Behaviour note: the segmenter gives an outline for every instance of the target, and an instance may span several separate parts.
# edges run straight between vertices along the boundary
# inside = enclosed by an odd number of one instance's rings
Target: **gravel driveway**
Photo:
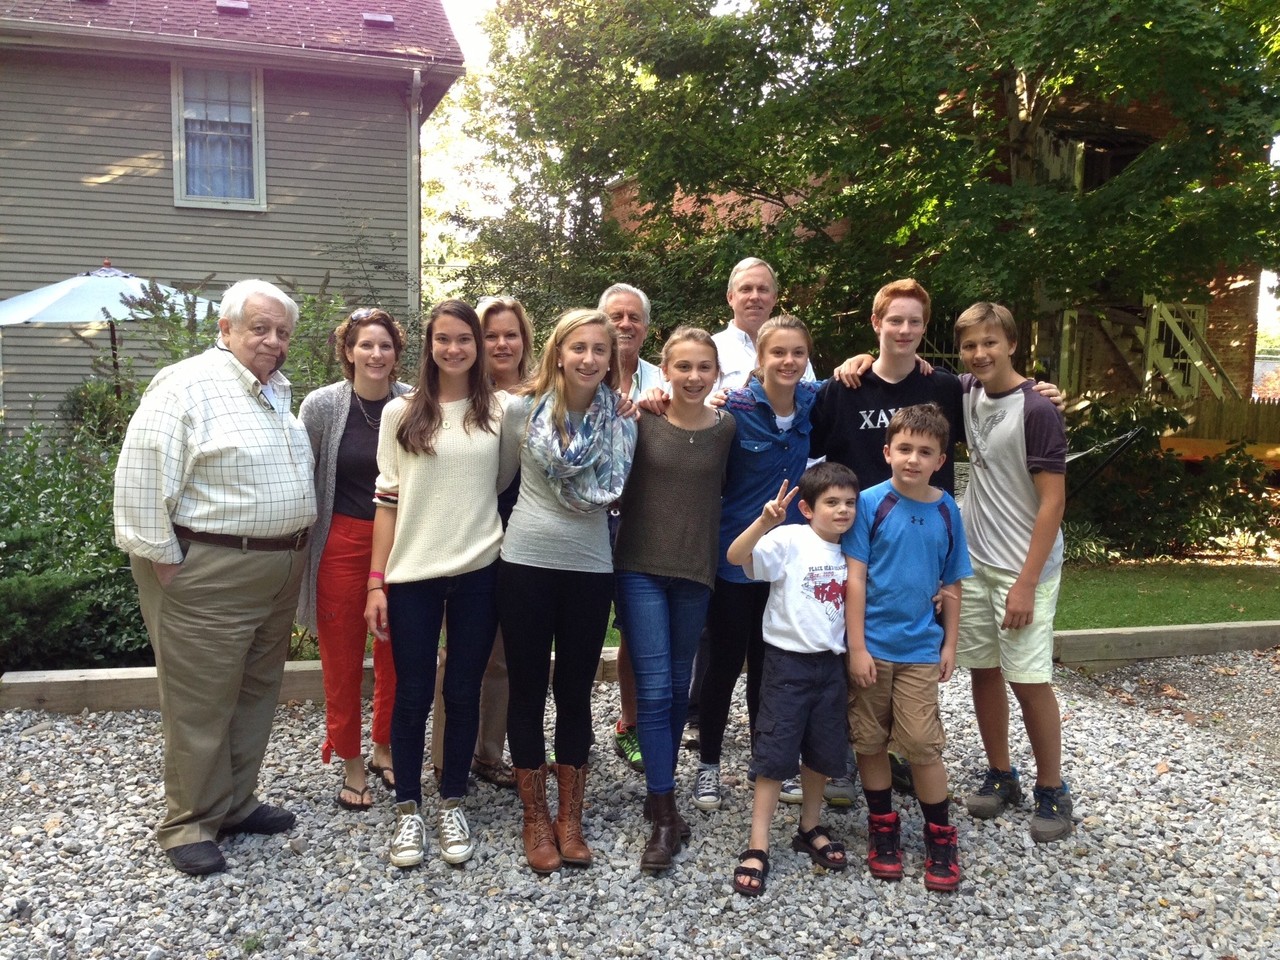
[[[636,867],[647,833],[639,816],[644,784],[615,758],[605,732],[616,707],[616,689],[602,684],[596,694],[597,749],[588,788],[587,835],[598,856],[594,867],[538,879],[522,866],[516,795],[477,784],[466,808],[480,847],[465,868],[450,868],[431,852],[418,870],[397,871],[385,859],[393,816],[387,801],[365,815],[341,811],[333,802],[341,767],[319,764],[322,711],[310,703],[280,707],[262,778],[263,797],[296,810],[300,824],[290,838],[237,838],[225,843],[230,872],[197,880],[174,873],[150,837],[161,807],[159,715],[143,712],[57,716],[21,710],[0,714],[0,958],[236,958],[244,956],[354,958],[500,957],[782,957],[1145,958],[1280,958],[1280,746],[1280,651],[1143,663],[1095,679],[1060,672],[1066,770],[1076,796],[1077,832],[1059,844],[1038,847],[1027,838],[1027,812],[977,823],[955,808],[965,880],[957,895],[928,894],[921,885],[921,819],[915,805],[903,806],[907,877],[896,886],[872,881],[864,870],[865,807],[830,809],[825,821],[850,844],[854,864],[843,874],[827,874],[789,850],[795,811],[784,807],[776,817],[768,892],[756,901],[734,895],[728,883],[735,855],[746,843],[751,794],[741,774],[746,753],[745,718],[739,717],[725,755],[726,803],[717,813],[699,814],[685,799],[692,778],[693,756],[681,758],[681,806],[694,828],[693,842],[664,877],[646,878]],[[943,690],[952,786],[962,794],[984,766],[968,700],[968,679],[961,674]],[[1014,748],[1029,766],[1024,740]]]

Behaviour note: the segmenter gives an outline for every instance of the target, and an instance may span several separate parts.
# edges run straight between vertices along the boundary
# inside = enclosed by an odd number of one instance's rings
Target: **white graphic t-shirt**
[[[771,587],[763,624],[763,634],[766,642],[778,648],[800,653],[845,652],[845,603],[847,572],[846,562],[839,543],[829,543],[821,538],[806,524],[783,525],[770,531],[757,543],[752,556],[754,579],[771,582]]]

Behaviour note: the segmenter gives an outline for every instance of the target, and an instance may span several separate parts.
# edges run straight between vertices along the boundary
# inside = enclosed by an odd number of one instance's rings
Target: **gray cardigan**
[[[344,380],[315,390],[304,399],[299,411],[299,416],[308,434],[315,460],[315,484],[317,504],[317,519],[310,536],[308,562],[302,583],[297,614],[297,622],[314,632],[316,628],[316,582],[320,560],[328,537],[333,513],[338,449],[349,414],[353,389],[350,381]],[[393,380],[391,387],[392,397],[406,394],[412,387]]]

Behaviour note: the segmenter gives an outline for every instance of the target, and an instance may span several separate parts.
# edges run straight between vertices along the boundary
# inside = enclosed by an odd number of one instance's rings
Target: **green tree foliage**
[[[944,309],[982,298],[1000,298],[1024,314],[1148,292],[1173,299],[1202,288],[1222,264],[1275,263],[1280,257],[1278,181],[1264,154],[1280,119],[1279,54],[1273,6],[1260,0],[1056,0],[1012,4],[995,0],[757,0],[724,7],[710,0],[499,0],[492,23],[493,73],[479,96],[478,128],[522,179],[511,215],[479,229],[480,262],[469,284],[537,288],[549,299],[583,298],[571,284],[587,273],[646,284],[693,315],[722,309],[728,266],[747,252],[764,256],[780,268],[789,302],[827,340],[847,338],[880,282],[913,274],[935,290]],[[1043,159],[1073,139],[1099,151],[1119,138],[1129,147],[1128,166],[1095,187],[1050,176]],[[612,187],[620,179],[637,192],[638,233],[612,236],[600,221]],[[1167,110],[1168,134],[1152,143],[1132,135],[1125,114],[1147,104]]]

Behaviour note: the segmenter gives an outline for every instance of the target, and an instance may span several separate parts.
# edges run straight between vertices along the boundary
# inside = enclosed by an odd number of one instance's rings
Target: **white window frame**
[[[266,188],[263,89],[263,77],[261,68],[226,64],[185,61],[171,63],[172,131],[174,205],[178,207],[255,211],[267,210]],[[184,127],[183,69],[203,69],[250,75],[252,91],[252,133],[254,196],[250,198],[239,198],[192,195],[187,192],[186,143]]]

